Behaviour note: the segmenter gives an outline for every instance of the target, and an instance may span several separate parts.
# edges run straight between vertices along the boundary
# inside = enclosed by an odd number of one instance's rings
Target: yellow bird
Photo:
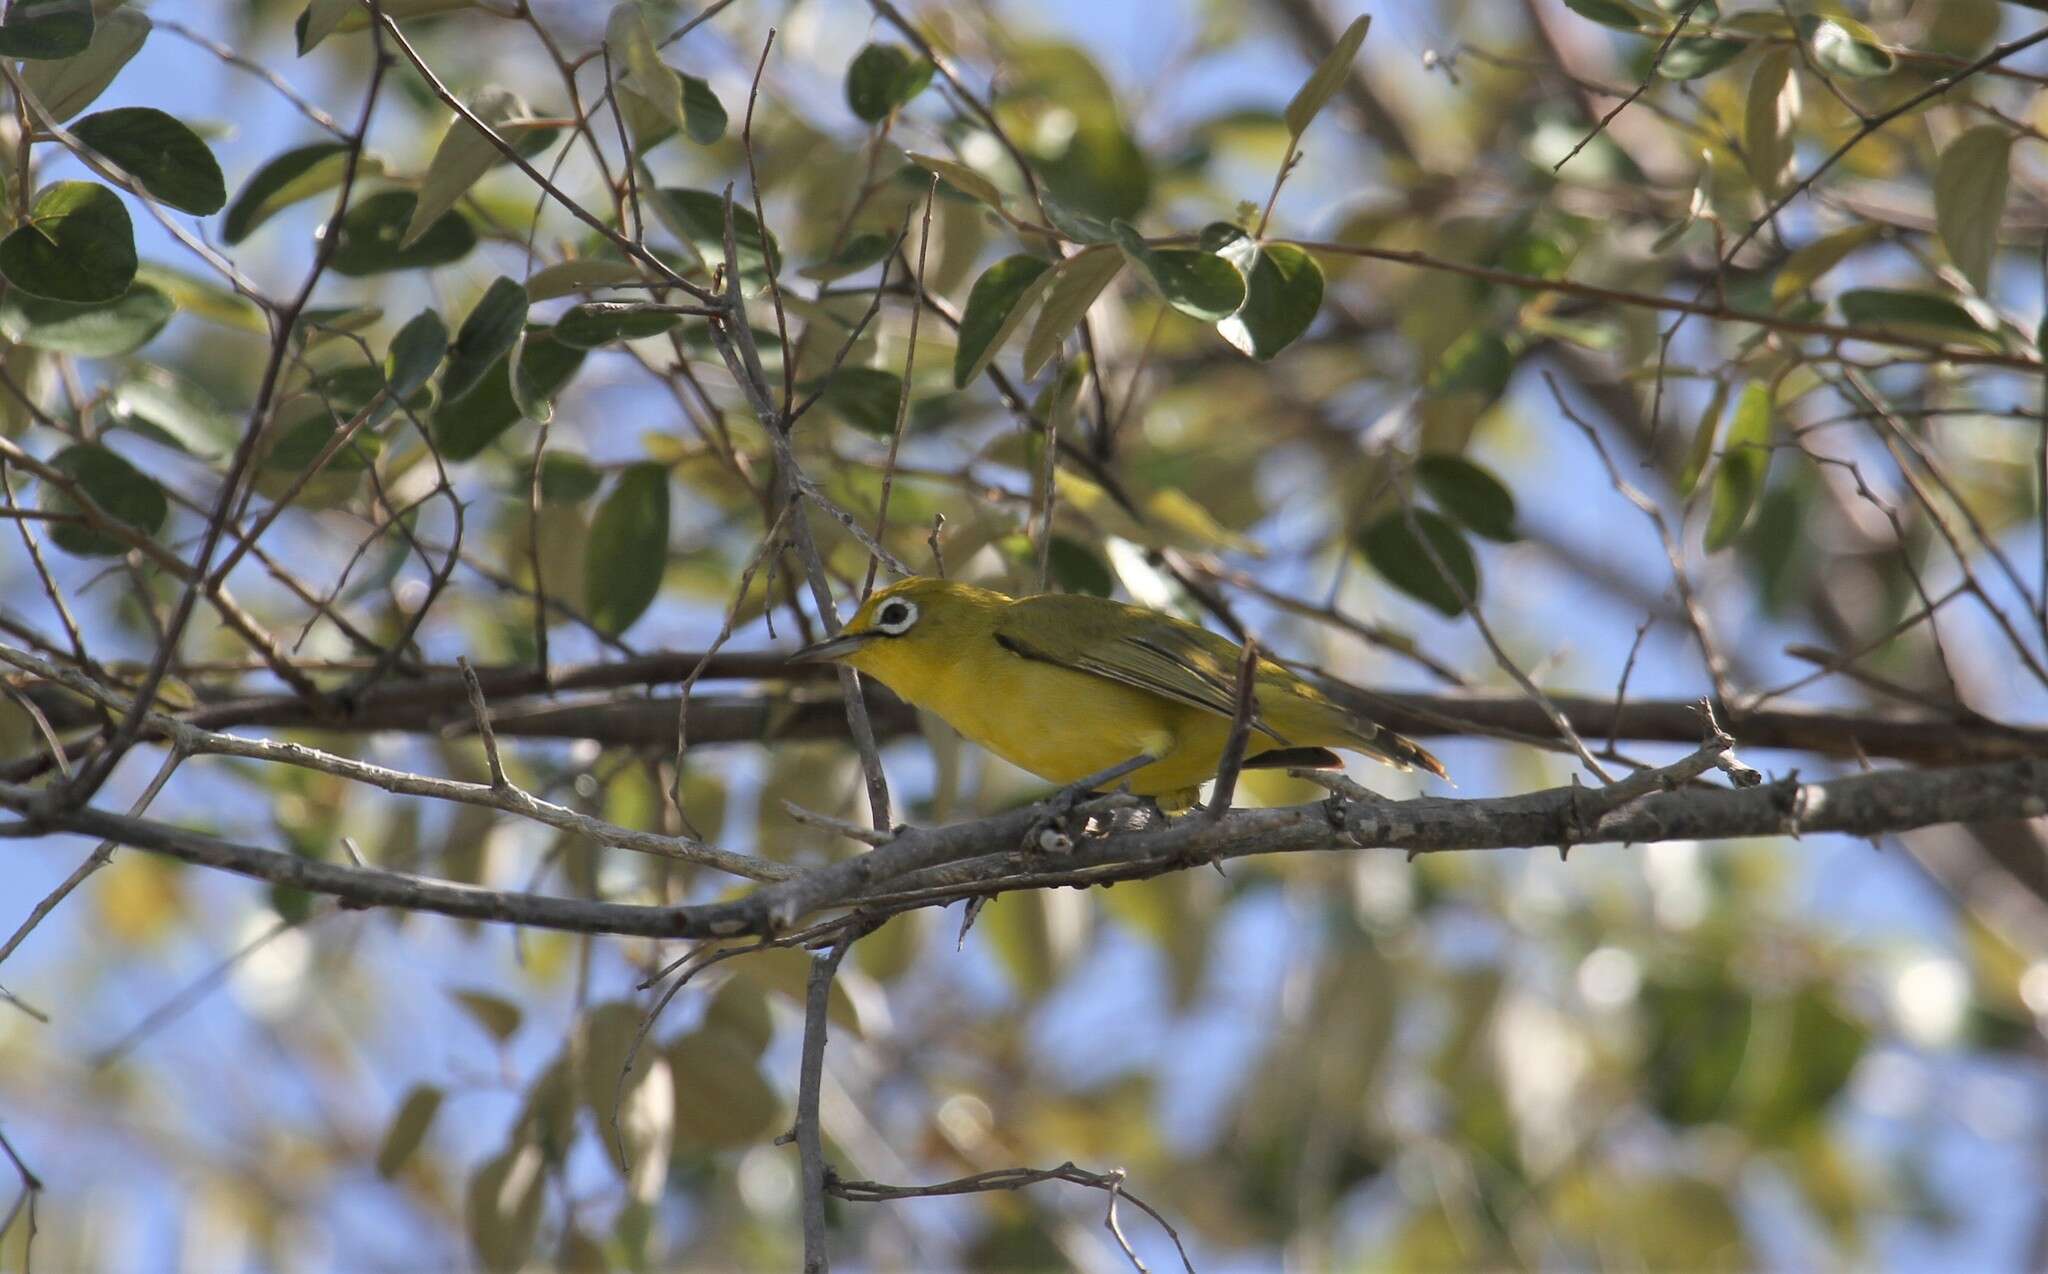
[[[878,679],[907,701],[937,714],[962,735],[1013,764],[1055,784],[1067,784],[1145,754],[1157,759],[1129,775],[1132,792],[1184,808],[1219,767],[1236,708],[1241,646],[1198,626],[1154,611],[1094,596],[1045,594],[1019,598],[945,579],[911,577],[873,594],[838,635],[795,652],[794,661],[839,661]],[[1415,743],[1349,711],[1279,664],[1260,659],[1246,767],[1337,766],[1333,748],[1363,753],[1404,770],[1417,767],[1448,778],[1438,760]]]

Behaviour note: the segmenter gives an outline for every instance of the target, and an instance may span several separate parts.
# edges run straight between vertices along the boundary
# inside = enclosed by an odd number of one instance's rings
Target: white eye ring
[[[919,616],[919,610],[914,602],[899,598],[890,600],[877,611],[874,629],[887,635],[901,635],[915,624]]]

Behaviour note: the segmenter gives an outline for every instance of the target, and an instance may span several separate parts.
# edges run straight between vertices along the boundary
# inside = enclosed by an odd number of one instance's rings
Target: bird
[[[1153,759],[1128,775],[1129,790],[1174,810],[1192,806],[1201,784],[1217,775],[1237,711],[1242,647],[1219,634],[1167,614],[1094,595],[1045,593],[1016,597],[943,577],[911,576],[871,594],[839,633],[792,653],[792,662],[838,662],[881,681],[901,698],[940,717],[961,735],[1023,770],[1062,787],[1146,755]],[[1441,762],[1418,744],[1351,711],[1279,664],[1261,657],[1257,665],[1255,705],[1243,761],[1245,768],[1338,767],[1334,748],[1361,753],[1403,770],[1419,768],[1448,780]]]

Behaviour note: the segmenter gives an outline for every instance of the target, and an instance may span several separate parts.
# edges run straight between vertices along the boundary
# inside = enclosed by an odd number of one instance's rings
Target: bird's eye
[[[882,607],[876,617],[875,627],[885,634],[898,635],[908,630],[916,621],[918,614],[916,604],[901,600],[893,600]]]

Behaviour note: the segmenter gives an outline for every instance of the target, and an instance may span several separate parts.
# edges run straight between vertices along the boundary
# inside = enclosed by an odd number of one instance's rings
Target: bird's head
[[[871,675],[900,690],[915,686],[917,675],[951,664],[962,652],[973,648],[977,637],[986,637],[998,610],[1011,600],[1001,594],[954,581],[928,577],[910,577],[873,593],[837,635],[793,652],[791,662],[840,662]]]

